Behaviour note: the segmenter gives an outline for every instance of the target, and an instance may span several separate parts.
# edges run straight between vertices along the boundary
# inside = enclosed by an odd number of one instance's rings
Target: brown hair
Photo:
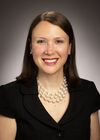
[[[33,21],[30,27],[27,39],[26,44],[25,52],[23,62],[23,66],[21,74],[17,77],[17,80],[23,80],[28,79],[33,76],[35,76],[36,77],[38,72],[38,68],[34,62],[33,57],[32,59],[32,55],[30,55],[30,51],[32,32],[38,23],[42,21],[47,21],[53,24],[58,26],[69,36],[69,40],[72,45],[71,48],[71,54],[69,55],[67,60],[64,66],[64,74],[65,74],[67,78],[67,81],[71,86],[74,82],[74,84],[78,82],[76,81],[79,81],[79,77],[77,71],[76,65],[75,50],[75,39],[72,27],[69,21],[65,16],[60,13],[53,11],[46,11],[48,12],[44,12],[36,17]]]

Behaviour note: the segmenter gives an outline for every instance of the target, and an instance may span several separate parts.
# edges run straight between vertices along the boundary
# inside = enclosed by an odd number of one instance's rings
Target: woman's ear
[[[68,53],[70,56],[71,53],[71,49],[72,45],[73,44],[69,43]]]
[[[32,54],[32,44],[30,42],[30,54]]]

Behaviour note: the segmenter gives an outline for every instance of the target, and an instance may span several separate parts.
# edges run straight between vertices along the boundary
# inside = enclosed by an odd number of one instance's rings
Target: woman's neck
[[[63,73],[59,73],[50,75],[50,74],[39,73],[38,76],[39,81],[40,81],[45,88],[50,91],[51,90],[52,91],[53,90],[57,90],[62,82],[63,82],[64,74]]]

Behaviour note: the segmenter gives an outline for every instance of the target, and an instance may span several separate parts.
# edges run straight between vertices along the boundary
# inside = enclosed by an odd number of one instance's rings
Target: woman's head
[[[32,46],[32,34],[36,26],[42,21],[46,21],[61,28],[68,36],[69,38],[69,44],[71,44],[71,52],[67,59],[67,60],[64,65],[64,73],[67,77],[67,79],[69,83],[74,81],[78,79],[78,77],[75,60],[75,40],[73,31],[72,27],[70,23],[66,17],[60,13],[52,11],[46,12],[45,12],[37,16],[33,21],[30,27],[27,39],[25,52],[24,57],[23,65],[23,69],[21,74],[18,78],[18,79],[22,79],[31,77],[32,76],[36,76],[38,73],[38,68],[36,64],[34,62],[32,55],[30,55],[30,51]]]

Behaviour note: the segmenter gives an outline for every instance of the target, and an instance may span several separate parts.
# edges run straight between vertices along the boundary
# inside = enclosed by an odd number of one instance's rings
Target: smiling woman
[[[69,37],[61,28],[56,25],[54,25],[46,21],[41,21],[35,28],[32,33],[32,39],[31,52],[33,56],[33,59],[36,65],[38,66],[39,70],[38,77],[40,74],[41,73],[46,75],[56,73],[60,76],[61,73],[62,75],[63,67],[63,66],[67,60],[68,55],[70,54],[71,48],[71,43],[69,41]]]
[[[97,112],[100,108],[100,96],[93,82],[80,78],[77,72],[76,64],[75,51],[75,39],[72,27],[69,21],[65,16],[60,13],[53,11],[48,11],[42,13],[35,18],[32,23],[30,27],[27,39],[23,63],[23,68],[21,74],[17,77],[16,81],[0,86],[0,140],[34,140],[56,140],[60,137],[61,140],[74,140],[100,140],[100,129],[98,116],[98,112]]]

